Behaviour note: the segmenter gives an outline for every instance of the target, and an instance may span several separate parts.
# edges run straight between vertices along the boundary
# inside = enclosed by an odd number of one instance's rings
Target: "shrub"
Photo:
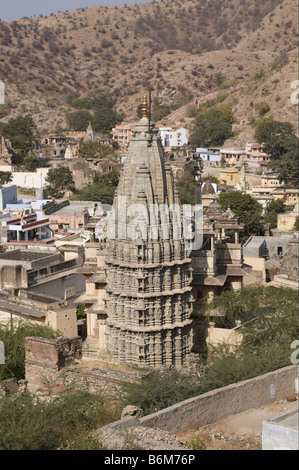
[[[198,377],[183,373],[177,370],[172,370],[162,374],[157,371],[152,372],[140,379],[139,383],[127,384],[124,388],[124,400],[125,404],[135,405],[141,408],[145,414],[153,413],[156,409],[160,410],[186,399],[200,394],[202,389]]]
[[[115,411],[106,404],[101,394],[69,388],[59,395],[47,401],[28,394],[19,397],[11,396],[4,397],[0,401],[0,419],[1,423],[0,444],[0,450],[103,450],[102,444],[90,433],[94,430],[117,419]]]
[[[16,377],[18,380],[25,378],[25,337],[34,336],[38,336],[46,338],[54,338],[60,335],[59,333],[46,326],[40,325],[34,325],[28,322],[22,322],[18,324],[0,325],[0,340],[4,343],[5,349],[5,364],[1,365],[0,370],[0,380]]]

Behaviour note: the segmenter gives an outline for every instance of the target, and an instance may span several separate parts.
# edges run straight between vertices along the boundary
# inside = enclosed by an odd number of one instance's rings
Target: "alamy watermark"
[[[295,365],[299,365],[299,340],[294,340],[291,344],[291,348],[296,350],[291,354],[291,363]],[[298,349],[295,349],[296,348]]]
[[[293,80],[291,84],[291,89],[295,89],[295,90],[291,95],[291,103],[295,105],[298,105],[299,103],[299,80]]]
[[[143,240],[147,241],[168,240],[185,240],[186,250],[197,250],[201,248],[203,243],[203,207],[200,203],[194,206],[190,204],[153,204],[147,205],[139,203],[127,205],[127,201],[126,196],[118,196],[117,201],[117,210],[115,211],[113,206],[105,205],[105,210],[108,214],[106,220],[106,230],[103,230],[103,225],[100,221],[96,228],[96,236],[100,239],[117,240]]]
[[[0,104],[5,104],[5,86],[4,82],[0,80]]]
[[[0,342],[0,365],[3,364],[1,365],[5,364],[5,347],[3,342],[1,340]]]

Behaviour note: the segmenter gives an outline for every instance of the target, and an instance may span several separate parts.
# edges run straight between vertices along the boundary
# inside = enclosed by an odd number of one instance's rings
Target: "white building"
[[[180,147],[188,144],[188,132],[186,128],[175,126],[171,126],[173,127],[159,127],[159,132],[161,139],[163,147],[165,148]]]
[[[47,183],[45,180],[47,176],[49,171],[52,168],[39,168],[34,172],[23,172],[15,171],[14,167],[10,166],[0,166],[0,171],[8,171],[12,173],[12,180],[11,184],[15,185],[18,187],[32,189],[30,188],[39,189],[45,187]]]
[[[0,210],[1,212],[6,208],[7,204],[12,203],[16,203],[17,201],[17,188],[15,185],[11,185],[2,187],[0,186]]]

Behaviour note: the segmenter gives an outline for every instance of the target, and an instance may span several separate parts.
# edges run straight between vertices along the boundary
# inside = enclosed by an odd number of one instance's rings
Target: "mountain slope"
[[[269,115],[295,123],[295,114],[290,102],[290,83],[297,78],[297,59],[296,50],[298,39],[297,22],[298,8],[293,0],[266,0],[262,3],[258,0],[166,0],[157,2],[119,7],[94,7],[43,17],[27,19],[8,23],[0,23],[0,77],[6,85],[6,106],[0,109],[0,116],[4,120],[19,113],[31,112],[39,129],[53,130],[57,125],[65,126],[65,116],[72,96],[83,96],[97,89],[109,90],[114,96],[116,109],[130,119],[136,119],[136,109],[145,90],[150,85],[157,103],[171,103],[178,95],[187,95],[191,100],[196,98],[200,101],[212,93],[218,101],[231,102],[235,113],[238,136],[243,139],[249,138],[253,128],[239,122],[247,123],[258,116],[254,106],[255,102],[266,101],[270,106]],[[187,107],[180,117],[186,119]]]

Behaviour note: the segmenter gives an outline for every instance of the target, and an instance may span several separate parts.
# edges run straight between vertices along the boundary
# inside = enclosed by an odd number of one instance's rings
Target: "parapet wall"
[[[56,339],[48,339],[36,337],[27,337],[25,340],[25,376],[28,383],[28,388],[30,392],[35,392],[45,387],[45,383],[55,381],[56,378],[59,371],[64,368],[75,364],[76,359],[80,359],[82,356],[82,341],[81,337],[69,338],[60,337]]]
[[[218,389],[181,402],[177,404],[140,419],[139,424],[141,426],[156,428],[171,432],[177,434],[193,426],[200,427],[217,421],[238,413],[261,406],[282,400],[296,393],[295,384],[295,380],[298,368],[294,365],[266,374]]]

